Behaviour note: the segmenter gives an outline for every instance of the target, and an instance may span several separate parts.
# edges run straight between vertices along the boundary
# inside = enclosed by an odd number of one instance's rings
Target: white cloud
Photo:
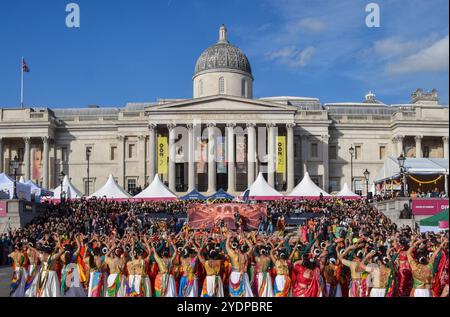
[[[287,26],[288,33],[295,34],[302,31],[307,30],[315,32],[320,32],[325,30],[326,28],[326,24],[322,21],[318,19],[312,18],[304,18],[289,24]]]
[[[374,50],[376,54],[384,56],[397,56],[402,55],[409,54],[415,51],[421,47],[421,42],[409,41],[403,42],[397,38],[390,38],[374,42]]]
[[[314,47],[308,47],[303,50],[299,50],[293,47],[286,47],[279,50],[270,53],[266,55],[267,59],[271,60],[275,60],[292,67],[303,67],[307,65],[311,59],[314,54],[316,50]]]
[[[395,74],[401,74],[431,71],[437,71],[448,70],[449,66],[449,34],[447,36],[433,44],[429,47],[424,49],[397,62],[392,63],[387,66],[388,72]]]

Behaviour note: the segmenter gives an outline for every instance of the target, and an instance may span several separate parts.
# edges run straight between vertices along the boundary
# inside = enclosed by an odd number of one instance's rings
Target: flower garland
[[[430,181],[422,181],[410,175],[408,175],[409,178],[420,185],[432,184],[436,184],[440,179],[442,179],[443,176],[441,175],[435,179]]]

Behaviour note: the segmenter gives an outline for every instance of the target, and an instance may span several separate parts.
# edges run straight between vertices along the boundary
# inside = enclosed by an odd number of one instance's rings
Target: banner
[[[38,184],[42,177],[42,170],[43,164],[42,166],[43,156],[43,152],[41,148],[39,147],[33,147],[31,150],[32,162],[31,160],[32,164],[31,168],[32,172],[31,179]]]
[[[246,173],[247,167],[247,155],[246,140],[244,135],[236,135],[236,173]]]
[[[286,137],[284,136],[278,136],[277,139],[277,159],[276,163],[277,165],[276,172],[282,174],[286,174]]]
[[[247,229],[258,229],[260,217],[267,217],[267,208],[265,204],[255,204],[251,205],[243,204],[192,204],[188,209],[189,226],[195,229],[201,229],[199,228],[209,229],[213,227],[215,223],[219,223],[222,219],[230,229],[236,229],[234,218],[235,213],[239,213],[243,220],[244,228]]]
[[[158,166],[158,174],[167,174],[168,172],[168,160],[169,156],[168,147],[168,138],[166,137],[158,137],[158,158],[157,162]]]
[[[412,199],[412,211],[415,216],[432,216],[436,214],[440,213],[449,208],[449,199],[441,199],[437,198],[435,199]]]
[[[7,217],[7,201],[5,200],[0,200],[0,217]]]
[[[202,138],[201,137],[197,137],[197,147],[195,155],[195,162],[197,162],[197,169],[196,169],[198,174],[202,174],[207,173],[206,166],[208,165],[206,165],[208,158],[208,140],[202,140]]]
[[[216,142],[216,165],[217,173],[220,174],[226,174],[227,172],[226,157],[226,150],[225,137],[219,136],[221,137],[217,137]]]

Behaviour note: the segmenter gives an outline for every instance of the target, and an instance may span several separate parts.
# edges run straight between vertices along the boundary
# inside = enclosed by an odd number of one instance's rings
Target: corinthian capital
[[[209,128],[215,128],[216,127],[216,123],[208,123],[207,126]]]
[[[150,132],[151,131],[155,131],[155,130],[157,127],[157,125],[155,124],[149,124],[148,128]]]
[[[169,131],[171,131],[176,128],[176,125],[174,124],[168,124],[167,127]]]
[[[416,137],[415,135],[415,140],[416,142],[420,142],[423,138],[423,136],[421,135],[417,135]]]
[[[296,127],[296,124],[294,123],[289,123],[286,125],[287,129],[292,129]]]

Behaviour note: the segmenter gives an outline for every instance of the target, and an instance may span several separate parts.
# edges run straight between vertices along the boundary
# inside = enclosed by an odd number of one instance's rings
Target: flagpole
[[[20,101],[20,105],[22,110],[24,105],[23,102],[23,94],[24,82],[24,78],[23,63],[24,59],[22,55],[21,64],[21,84]]]

